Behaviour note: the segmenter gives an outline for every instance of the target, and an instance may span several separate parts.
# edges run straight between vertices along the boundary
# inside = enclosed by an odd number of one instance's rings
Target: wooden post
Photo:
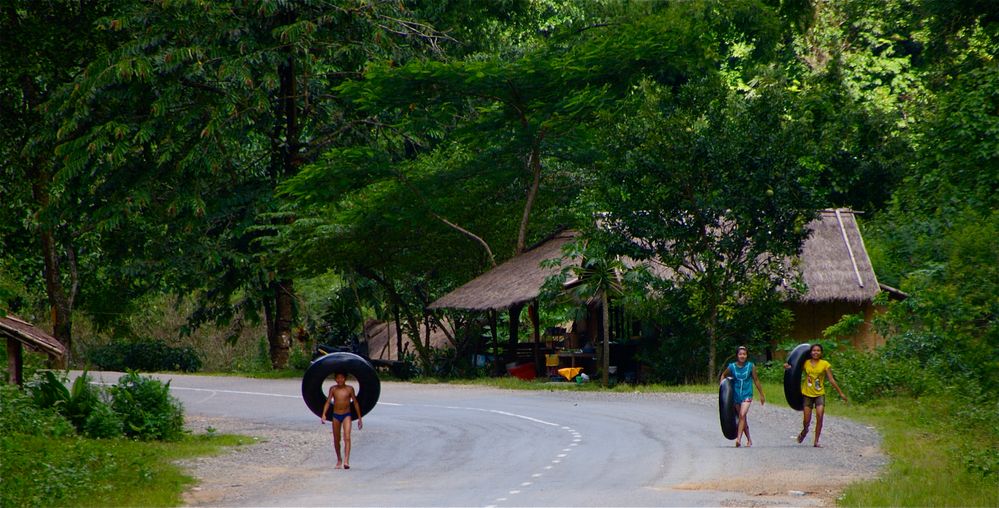
[[[502,363],[502,359],[499,353],[499,349],[498,332],[497,328],[498,324],[498,311],[494,309],[489,311],[490,325],[493,342],[494,368],[494,374],[498,376],[503,374]]]
[[[505,362],[516,362],[516,357],[517,345],[519,341],[520,314],[525,304],[514,304],[509,309],[509,330],[510,334],[506,354]]]
[[[537,298],[531,302],[528,313],[533,326],[533,355],[535,363],[536,375],[541,376],[544,371],[545,373],[545,365],[541,355],[540,344],[540,321],[538,303]]]
[[[23,348],[20,341],[12,338],[7,338],[6,348],[8,359],[9,382],[14,385],[23,386]]]

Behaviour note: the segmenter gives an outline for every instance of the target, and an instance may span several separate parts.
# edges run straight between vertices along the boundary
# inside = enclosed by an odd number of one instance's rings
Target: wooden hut
[[[23,384],[23,348],[26,347],[30,350],[47,354],[52,361],[58,365],[64,361],[67,351],[66,347],[55,338],[31,324],[15,316],[9,314],[4,316],[0,314],[0,336],[5,337],[8,360],[8,374],[10,383],[19,385]]]
[[[540,266],[543,261],[561,257],[561,247],[577,236],[573,231],[562,231],[470,281],[430,304],[427,309],[454,309],[489,312],[492,318],[494,332],[493,339],[496,340],[495,329],[496,314],[501,311],[509,311],[510,323],[510,336],[506,354],[501,358],[497,355],[497,362],[501,359],[511,362],[518,360],[517,350],[520,314],[525,306],[529,306],[529,314],[533,327],[533,339],[529,356],[535,363],[536,369],[540,371],[543,364],[541,358],[540,334],[537,309],[537,299],[546,279],[559,272],[559,268],[547,268]],[[524,351],[520,350],[519,360],[524,360]],[[499,344],[493,344],[497,349]]]
[[[901,292],[879,284],[866,249],[854,212],[849,209],[828,209],[822,211],[819,218],[808,224],[811,234],[804,244],[799,264],[801,275],[807,287],[805,294],[796,302],[788,304],[796,317],[791,334],[793,339],[806,342],[822,337],[824,330],[848,314],[863,314],[864,322],[856,334],[848,338],[853,345],[862,349],[871,349],[885,342],[873,329],[870,322],[877,311],[873,302],[874,297],[882,290],[888,290],[893,297],[905,297]]]
[[[403,355],[407,352],[410,343],[416,340],[422,340],[418,337],[412,337],[407,332],[402,332],[402,340],[399,340],[398,329],[393,321],[368,320],[364,325],[364,334],[368,349],[368,355],[372,360],[393,361],[401,361],[398,344],[402,343]],[[454,347],[445,332],[437,328],[433,328],[430,332],[429,346],[436,349],[449,348]]]

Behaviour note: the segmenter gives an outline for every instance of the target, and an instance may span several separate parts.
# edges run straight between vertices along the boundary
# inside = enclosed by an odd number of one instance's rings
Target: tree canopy
[[[612,256],[658,260],[672,275],[653,283],[650,315],[679,307],[688,321],[683,333],[702,375],[714,371],[718,345],[742,335],[775,335],[781,309],[773,289],[792,274],[786,261],[801,249],[807,221],[822,207],[860,209],[879,278],[911,294],[907,302],[891,305],[882,327],[886,336],[925,364],[961,365],[969,380],[995,388],[995,369],[976,369],[998,354],[996,317],[997,141],[999,20],[988,1],[716,1],[642,2],[537,0],[394,2],[304,0],[245,2],[194,1],[38,2],[11,0],[0,7],[0,113],[0,308],[49,320],[57,338],[71,345],[73,316],[85,317],[110,333],[128,336],[127,317],[140,312],[144,299],[168,294],[196,301],[185,331],[203,324],[263,320],[274,367],[286,366],[294,326],[319,319],[340,337],[359,330],[365,316],[395,320],[412,335],[426,338],[442,317],[425,310],[431,301],[562,228],[573,227]],[[426,367],[436,360],[425,342],[416,347]],[[664,334],[651,351],[660,351],[680,338]],[[324,299],[315,288],[333,281]]]

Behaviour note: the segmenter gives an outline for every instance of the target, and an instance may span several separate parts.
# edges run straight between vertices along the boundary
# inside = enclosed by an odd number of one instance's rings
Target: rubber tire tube
[[[791,408],[798,411],[803,411],[804,405],[804,399],[801,390],[801,383],[805,362],[809,357],[811,345],[807,343],[802,343],[795,347],[788,356],[787,363],[792,366],[784,371],[784,392],[786,400]]]
[[[732,440],[737,438],[738,433],[738,415],[736,411],[735,400],[735,392],[733,384],[734,380],[732,377],[726,377],[721,382],[719,389],[719,413],[722,432],[726,439]]]
[[[333,352],[325,355],[313,361],[304,374],[302,381],[302,396],[309,409],[316,415],[321,417],[327,397],[323,390],[323,384],[326,379],[338,372],[354,376],[359,385],[356,396],[362,414],[357,414],[355,408],[351,408],[352,419],[356,419],[369,413],[377,403],[380,393],[380,382],[375,369],[367,360],[356,354],[344,352]]]

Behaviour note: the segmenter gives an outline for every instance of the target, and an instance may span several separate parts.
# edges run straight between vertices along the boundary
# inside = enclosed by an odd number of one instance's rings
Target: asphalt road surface
[[[800,414],[778,404],[753,405],[750,414],[753,448],[737,448],[720,433],[716,396],[696,394],[601,393],[566,391],[514,391],[465,386],[383,383],[379,403],[364,419],[363,431],[354,427],[351,470],[335,470],[328,423],[324,428],[302,402],[300,381],[178,375],[155,375],[171,382],[171,392],[183,403],[191,428],[262,436],[266,443],[242,447],[224,456],[185,463],[202,483],[186,498],[191,505],[236,506],[810,506],[831,504],[846,484],[875,476],[886,463],[875,430],[828,414],[820,450],[792,439],[800,428]],[[118,373],[93,373],[104,383],[116,382]]]

